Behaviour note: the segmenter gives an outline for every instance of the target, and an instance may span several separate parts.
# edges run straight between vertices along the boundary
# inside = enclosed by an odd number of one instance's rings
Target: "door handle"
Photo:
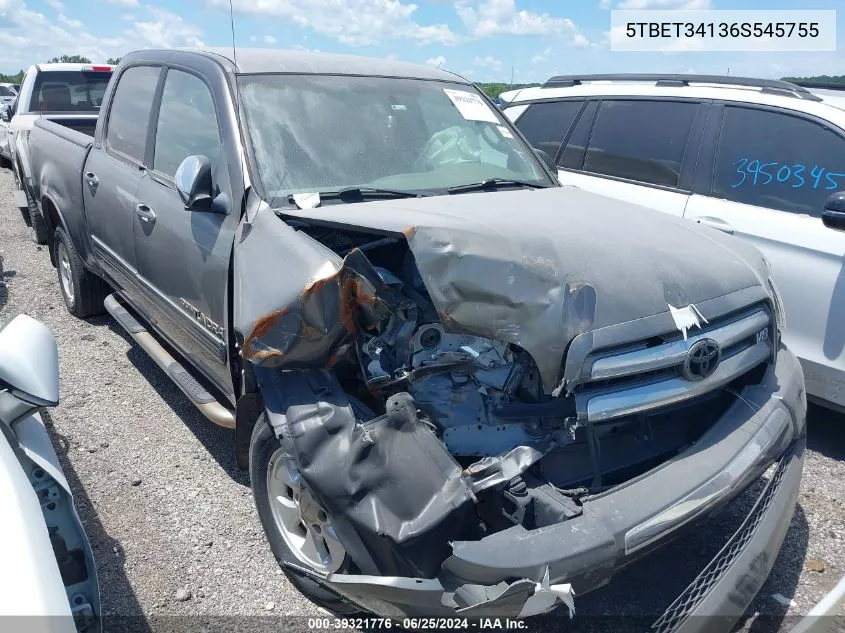
[[[142,221],[149,223],[154,223],[156,219],[156,215],[154,210],[145,204],[137,204],[136,207],[136,214],[140,217]]]
[[[724,232],[730,234],[734,234],[734,229],[732,225],[725,221],[719,218],[705,216],[701,217],[692,218],[694,221],[701,224]]]
[[[85,173],[85,178],[89,186],[93,187],[97,186],[98,182],[98,178],[94,172],[89,171]]]

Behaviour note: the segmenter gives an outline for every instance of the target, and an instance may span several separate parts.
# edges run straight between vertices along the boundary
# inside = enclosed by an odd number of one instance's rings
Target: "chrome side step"
[[[219,426],[232,429],[236,426],[234,413],[222,405],[177,361],[169,353],[119,302],[113,294],[105,298],[104,307],[109,313],[132,337],[138,344],[172,380],[205,417]]]

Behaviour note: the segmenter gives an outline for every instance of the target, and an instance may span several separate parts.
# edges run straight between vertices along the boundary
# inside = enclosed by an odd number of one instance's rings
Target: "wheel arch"
[[[54,243],[55,230],[60,226],[66,227],[63,215],[58,204],[49,192],[41,195],[41,207],[42,215],[48,228],[48,249],[50,256],[50,260],[54,268],[57,264]]]

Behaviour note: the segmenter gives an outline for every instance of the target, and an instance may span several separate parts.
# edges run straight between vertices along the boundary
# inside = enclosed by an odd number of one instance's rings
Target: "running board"
[[[121,326],[171,379],[205,417],[218,426],[234,429],[236,425],[233,412],[223,406],[177,361],[169,353],[119,302],[112,293],[104,300],[104,307]]]

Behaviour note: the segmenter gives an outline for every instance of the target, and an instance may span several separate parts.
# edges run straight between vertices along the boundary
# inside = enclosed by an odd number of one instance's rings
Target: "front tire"
[[[68,235],[62,227],[57,227],[54,236],[54,245],[56,257],[56,265],[60,290],[68,311],[73,315],[79,318],[85,318],[101,314],[105,311],[103,303],[105,298],[108,294],[108,288],[102,279],[85,269]]]
[[[292,513],[296,511],[308,516],[313,515],[322,526],[323,534],[327,534],[326,528],[331,526],[330,518],[309,496],[307,504],[311,508],[301,509],[300,502],[307,493],[307,488],[301,480],[297,482],[298,473],[286,457],[266,418],[263,412],[255,425],[251,438],[249,466],[251,484],[258,514],[275,558],[291,583],[302,593],[316,604],[334,613],[347,616],[361,613],[360,609],[320,585],[310,577],[292,571],[286,563],[301,567],[307,567],[319,574],[331,572],[348,573],[352,564],[339,542],[323,548],[305,547],[303,542],[315,536],[314,531],[302,526],[309,520],[304,519],[295,525],[297,518],[294,513],[286,520],[284,507]],[[328,554],[315,564],[312,554],[322,552]]]
[[[12,169],[17,189],[21,191],[25,191],[22,182],[17,166],[13,163]],[[30,210],[28,206],[26,207],[19,208],[19,210],[25,223],[27,227],[31,227]]]

